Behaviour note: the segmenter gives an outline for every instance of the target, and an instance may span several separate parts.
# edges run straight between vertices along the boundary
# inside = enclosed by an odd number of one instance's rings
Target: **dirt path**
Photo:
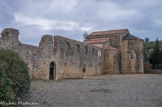
[[[162,75],[140,74],[134,74],[132,75],[116,75],[102,76],[92,77],[85,79],[70,79],[66,80],[50,81],[45,81],[41,80],[37,81],[32,81],[30,90],[26,97],[25,101],[38,103],[39,104],[32,107],[162,107]]]

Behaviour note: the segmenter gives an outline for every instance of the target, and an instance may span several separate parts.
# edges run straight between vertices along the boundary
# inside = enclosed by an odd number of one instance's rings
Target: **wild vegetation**
[[[147,63],[149,62],[150,63],[154,66],[151,67],[155,68],[159,68],[159,65],[162,64],[162,41],[159,41],[158,39],[155,41],[150,41],[150,39],[149,38],[145,38],[144,45],[144,62]]]
[[[21,59],[18,54],[9,50],[0,49],[0,100],[4,102],[17,102],[21,96],[25,93],[26,93],[29,88],[30,84],[30,81],[29,70],[27,66]]]

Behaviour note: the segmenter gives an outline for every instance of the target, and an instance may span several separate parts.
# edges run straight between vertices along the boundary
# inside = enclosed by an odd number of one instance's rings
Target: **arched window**
[[[64,66],[66,69],[66,65],[67,65],[65,61]]]
[[[70,43],[68,42],[66,42],[66,50],[70,50]]]
[[[98,51],[98,56],[101,56],[101,51]]]
[[[85,50],[85,55],[89,54],[88,53],[88,47],[86,45]]]
[[[131,59],[133,59],[133,50],[131,50]]]
[[[78,52],[79,54],[80,50],[80,45],[77,44],[76,48],[76,52]]]

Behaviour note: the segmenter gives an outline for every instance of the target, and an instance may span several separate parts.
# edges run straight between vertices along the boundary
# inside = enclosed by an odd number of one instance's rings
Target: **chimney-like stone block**
[[[5,28],[1,33],[2,39],[5,39],[10,38],[16,40],[18,40],[19,31],[17,29],[9,28]]]

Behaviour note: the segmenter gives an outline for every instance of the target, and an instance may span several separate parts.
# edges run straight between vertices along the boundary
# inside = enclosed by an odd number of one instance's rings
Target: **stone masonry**
[[[13,51],[17,52],[24,61],[28,66],[30,70],[30,74],[31,78],[36,79],[53,79],[58,80],[56,79],[71,78],[79,78],[84,76],[84,75],[88,76],[97,75],[109,74],[130,73],[143,73],[143,40],[140,39],[130,34],[128,30],[120,30],[108,31],[94,32],[88,35],[86,40],[83,42],[73,40],[63,37],[59,36],[43,35],[39,44],[39,46],[35,46],[24,44],[19,41],[19,31],[15,29],[11,28],[7,28],[2,31],[0,39],[0,48],[13,50]]]

